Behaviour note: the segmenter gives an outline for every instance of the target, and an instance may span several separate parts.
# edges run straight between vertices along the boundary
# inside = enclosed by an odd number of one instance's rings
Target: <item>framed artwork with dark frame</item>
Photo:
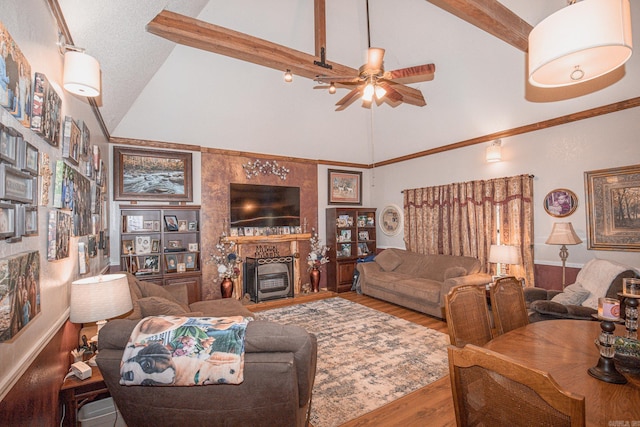
[[[362,172],[343,170],[328,169],[328,205],[362,205]]]
[[[24,203],[35,204],[36,200],[37,178],[27,173],[20,171],[5,164],[0,164],[0,198],[6,200],[10,200]]]
[[[192,168],[192,154],[183,152],[135,149],[126,147],[114,147],[114,200],[124,200],[135,201],[139,200],[152,201],[193,201]]]
[[[640,200],[640,164],[637,165],[590,171],[584,172],[587,201],[587,248],[597,250],[611,250],[640,251],[640,219],[638,215]]]
[[[173,215],[165,215],[164,218],[166,229],[166,231],[171,231],[169,232],[178,231],[178,223],[177,216]]]
[[[544,205],[545,211],[551,216],[560,218],[569,216],[574,213],[578,205],[578,199],[575,193],[570,190],[563,188],[554,189],[545,196]]]
[[[14,237],[16,234],[16,210],[15,205],[6,203],[0,203],[0,238],[5,238]]]
[[[27,141],[24,141],[24,158],[25,162],[23,166],[23,170],[29,173],[34,176],[37,176],[39,172],[39,150]]]
[[[8,127],[0,125],[0,161],[2,161],[14,165],[16,164],[18,133],[15,129]]]
[[[153,272],[151,273],[159,272],[159,255],[152,255],[148,256],[145,256],[142,263],[142,268],[138,271],[145,272]]]
[[[166,271],[169,272],[175,272],[177,269],[178,260],[177,255],[165,255],[165,261]]]
[[[25,220],[24,229],[24,236],[35,236],[39,234],[38,225],[38,210],[37,206],[26,206],[25,211],[24,222]]]

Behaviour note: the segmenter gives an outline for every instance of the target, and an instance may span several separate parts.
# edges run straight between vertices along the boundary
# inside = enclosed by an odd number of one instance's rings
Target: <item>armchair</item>
[[[568,286],[562,291],[539,288],[524,288],[525,301],[529,312],[529,321],[533,322],[552,319],[566,319],[595,320],[591,314],[597,313],[597,301],[599,297],[619,298],[617,294],[622,291],[623,278],[629,278],[638,277],[639,272],[633,268],[612,261],[601,259],[593,259],[586,263],[580,271],[574,284]]]

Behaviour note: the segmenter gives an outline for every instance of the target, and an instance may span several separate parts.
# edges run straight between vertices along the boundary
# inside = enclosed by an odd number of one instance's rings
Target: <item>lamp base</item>
[[[599,380],[615,384],[627,384],[627,380],[615,367],[613,358],[606,358],[601,356],[596,366],[588,369],[588,373],[593,377]]]

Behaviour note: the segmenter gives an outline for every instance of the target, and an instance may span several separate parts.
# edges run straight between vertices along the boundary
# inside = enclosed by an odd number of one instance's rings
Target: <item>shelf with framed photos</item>
[[[351,290],[356,263],[359,259],[376,253],[376,208],[328,208],[326,212],[326,244],[331,248],[329,252],[329,261],[326,265],[327,279],[327,286],[329,290],[337,292],[345,292]]]
[[[200,205],[133,205],[121,204],[119,208],[121,221],[120,234],[120,270],[134,273],[139,279],[153,282],[164,286],[187,285],[189,303],[200,300],[202,276],[201,270],[200,233]]]

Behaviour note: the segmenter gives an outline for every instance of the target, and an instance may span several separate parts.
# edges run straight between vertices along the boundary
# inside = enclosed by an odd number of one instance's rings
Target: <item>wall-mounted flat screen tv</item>
[[[230,183],[230,227],[262,227],[285,226],[300,226],[300,187],[294,187],[262,185]]]

